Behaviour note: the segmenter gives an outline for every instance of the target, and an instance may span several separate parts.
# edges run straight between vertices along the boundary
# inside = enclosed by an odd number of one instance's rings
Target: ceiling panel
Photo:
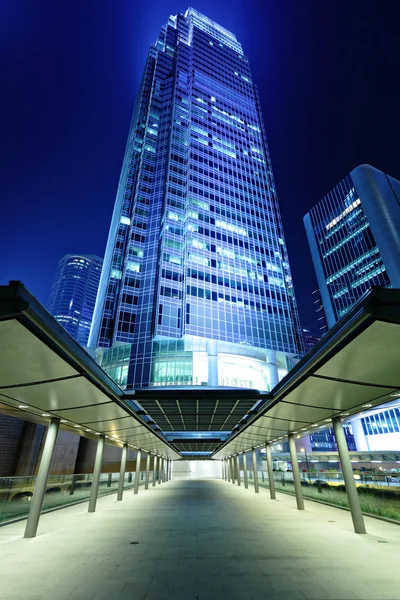
[[[54,411],[75,408],[81,406],[93,406],[109,402],[110,398],[82,376],[77,378],[58,381],[53,381],[23,387],[7,388],[3,389],[2,393],[12,397],[20,402],[35,406],[45,411]]]
[[[2,352],[0,364],[0,386],[4,386],[41,381],[51,379],[76,375],[78,372],[39,339],[17,320],[10,320],[0,321],[0,332]]]
[[[332,358],[316,372],[317,374],[336,378],[390,386],[400,389],[400,371],[398,367],[399,361],[394,361],[392,357],[400,355],[400,327],[391,323],[376,321],[365,330]]]

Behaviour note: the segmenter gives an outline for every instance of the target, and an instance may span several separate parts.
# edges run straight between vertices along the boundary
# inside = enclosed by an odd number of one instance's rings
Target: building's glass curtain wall
[[[100,347],[99,358],[104,368],[117,370],[120,353],[115,352],[116,345],[131,344],[131,350],[128,371],[125,352],[122,384],[128,388],[171,385],[221,385],[269,389],[273,384],[270,366],[272,362],[281,376],[290,366],[290,360],[302,352],[302,340],[279,209],[257,91],[252,79],[248,62],[236,37],[192,8],[184,15],[171,16],[149,53],[131,125],[110,232],[90,343],[94,347]]]
[[[333,323],[331,314],[330,326],[345,314],[362,295],[373,286],[388,286],[390,283],[382,257],[363,207],[363,203],[350,175],[349,175],[315,206],[306,217],[306,227],[308,235],[314,238],[312,249],[314,264],[317,262],[323,273],[319,273],[319,283],[321,292],[327,290],[330,302],[324,302],[325,311],[330,303],[333,312]]]
[[[72,336],[79,343],[83,346],[87,345],[102,268],[102,259],[92,255],[66,255],[59,261],[51,289],[47,306],[48,310],[55,318]]]

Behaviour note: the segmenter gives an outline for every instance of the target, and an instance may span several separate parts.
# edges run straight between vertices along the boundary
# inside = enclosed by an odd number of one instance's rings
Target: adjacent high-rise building
[[[70,254],[65,256],[59,261],[51,289],[47,305],[47,309],[64,328],[70,333],[73,338],[83,346],[87,345],[102,268],[102,259],[92,255]]]
[[[324,311],[329,329],[373,286],[400,287],[400,182],[370,165],[361,165],[356,168],[328,194],[305,216],[304,221],[322,301],[317,300],[321,323]],[[363,413],[350,417],[348,424],[351,428],[357,450],[398,449],[400,440],[399,425],[399,399],[369,411],[367,404]]]
[[[400,287],[400,182],[369,165],[361,165],[356,168],[314,207],[304,218],[304,222],[308,239],[328,327],[332,327],[336,321],[346,314],[358,299],[373,286]]]
[[[108,240],[89,344],[97,349],[98,361],[126,389],[155,386],[201,385],[258,388],[265,391],[273,387],[302,352],[302,339],[279,208],[259,100],[247,58],[234,35],[191,7],[186,13],[170,17],[149,52],[131,123]]]

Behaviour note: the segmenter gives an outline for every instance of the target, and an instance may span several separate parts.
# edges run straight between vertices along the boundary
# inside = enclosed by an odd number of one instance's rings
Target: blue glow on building
[[[400,287],[400,208],[399,204],[400,192],[400,182],[380,171],[368,165],[362,165],[355,169],[315,206],[304,218],[304,222],[327,321],[329,328],[348,311],[361,296],[373,286]]]
[[[286,373],[302,350],[302,338],[279,209],[257,89],[253,82],[247,58],[235,36],[194,9],[190,9],[183,15],[171,16],[149,52],[134,110],[109,235],[89,345],[96,349],[99,363],[125,388],[199,385],[269,389]]]
[[[75,340],[83,346],[87,345],[102,268],[102,259],[92,255],[66,255],[59,261],[49,296],[47,308],[54,317],[71,335]]]

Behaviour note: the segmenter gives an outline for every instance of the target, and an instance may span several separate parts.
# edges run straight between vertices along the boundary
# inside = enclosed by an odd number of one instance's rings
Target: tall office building
[[[323,311],[330,329],[348,311],[361,296],[373,286],[400,287],[400,182],[369,165],[361,165],[356,168],[326,196],[305,216],[304,221],[322,301]],[[398,398],[391,403],[365,411],[349,419],[357,450],[397,449],[400,443]]]
[[[48,310],[55,318],[72,336],[78,342],[83,346],[87,345],[102,268],[102,259],[92,255],[78,255],[73,254],[65,256],[59,261],[51,289],[47,306]]]
[[[400,182],[380,171],[368,165],[361,165],[355,169],[315,206],[304,218],[304,222],[321,295],[323,307],[329,328],[345,314],[362,295],[373,286],[400,287]]]
[[[154,386],[200,385],[254,388],[264,390],[272,388],[302,352],[302,339],[278,203],[258,95],[246,57],[235,35],[191,8],[183,15],[171,16],[149,51],[133,115],[108,240],[89,344],[97,350],[99,363],[126,389]]]

